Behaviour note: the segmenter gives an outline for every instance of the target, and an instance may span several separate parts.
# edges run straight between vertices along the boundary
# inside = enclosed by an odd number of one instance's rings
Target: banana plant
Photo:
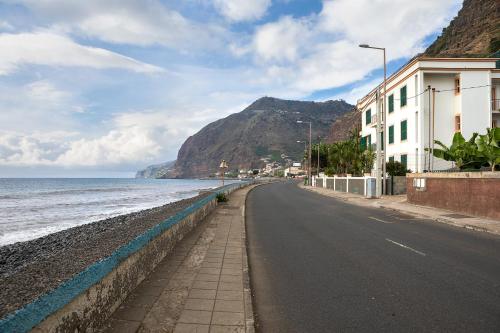
[[[483,135],[480,135],[475,138],[475,142],[477,146],[478,152],[489,164],[491,167],[491,171],[495,171],[495,167],[500,164],[500,149],[499,145],[500,139],[500,128],[494,128],[492,129],[487,129],[487,134]]]
[[[477,166],[483,163],[484,159],[478,152],[478,148],[476,144],[477,133],[474,133],[471,139],[467,141],[459,131],[454,136],[450,147],[448,147],[438,140],[433,141],[442,148],[433,148],[433,154],[435,157],[443,159],[447,161],[453,161],[459,169],[463,169],[467,167]]]

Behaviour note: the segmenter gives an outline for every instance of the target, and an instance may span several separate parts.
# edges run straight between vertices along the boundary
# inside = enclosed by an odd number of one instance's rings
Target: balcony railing
[[[377,115],[375,114],[371,116],[371,121],[369,125],[370,126],[376,126],[377,124]],[[383,114],[381,114],[382,122],[381,124],[383,124]]]
[[[500,99],[494,99],[491,101],[492,107],[492,111],[500,111]]]

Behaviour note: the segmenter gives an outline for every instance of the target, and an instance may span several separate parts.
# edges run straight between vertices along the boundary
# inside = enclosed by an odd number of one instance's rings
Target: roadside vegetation
[[[312,166],[313,170],[317,170],[318,158],[318,150],[319,156],[320,170],[329,176],[351,174],[354,176],[361,176],[365,173],[370,173],[375,160],[375,153],[374,148],[370,144],[363,141],[357,134],[353,132],[348,140],[336,142],[331,144],[321,143],[312,147]]]
[[[438,140],[433,141],[441,148],[433,148],[433,154],[435,157],[454,162],[457,168],[461,170],[476,170],[485,167],[489,167],[493,171],[498,170],[500,163],[500,128],[494,128],[492,129],[487,129],[487,133],[483,135],[479,135],[478,133],[474,133],[470,139],[466,141],[461,133],[455,133],[451,145],[448,147]]]

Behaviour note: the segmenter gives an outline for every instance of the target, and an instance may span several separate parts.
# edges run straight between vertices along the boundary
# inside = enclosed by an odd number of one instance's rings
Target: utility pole
[[[319,177],[320,169],[320,151],[321,141],[319,136],[318,139],[318,156],[317,173],[317,177]]]
[[[377,167],[376,171],[377,175],[377,197],[380,197],[382,192],[380,176],[380,164],[382,160],[383,162],[382,168],[383,178],[383,185],[385,190],[386,185],[386,154],[384,153],[383,160],[381,155],[381,145],[383,141],[384,147],[384,151],[386,150],[385,138],[387,134],[386,119],[386,91],[387,78],[386,53],[386,49],[382,47],[377,47],[371,46],[367,44],[360,44],[359,47],[363,48],[374,49],[383,51],[384,73],[384,80],[383,84],[384,88],[383,101],[383,119],[382,119],[380,109],[378,103],[380,99],[380,92],[377,87],[377,127],[376,131],[377,139]],[[381,121],[384,120],[383,132],[381,128]],[[384,194],[386,191],[384,190]]]
[[[381,154],[381,123],[380,96],[380,92],[377,87],[376,96],[376,113],[377,117],[376,132],[377,137],[376,148],[376,197],[380,199],[382,192],[381,166],[382,157]]]
[[[312,151],[312,122],[309,122],[309,168],[308,185],[311,186],[312,186],[312,155],[311,157]]]
[[[297,120],[297,123],[301,124],[306,123],[310,124],[309,125],[309,140],[308,159],[308,183],[311,187],[312,183],[311,184],[312,173],[311,165],[312,161],[311,158],[312,148],[311,143],[312,145],[312,122],[306,122],[301,120]]]
[[[428,119],[428,155],[429,155],[427,171],[431,171],[431,117],[432,119],[431,112],[431,87],[432,86],[428,85],[428,112],[429,110]]]
[[[434,148],[434,133],[435,113],[435,97],[436,89],[434,88],[432,88],[432,132],[431,151],[431,171],[434,171],[434,154],[433,156]]]

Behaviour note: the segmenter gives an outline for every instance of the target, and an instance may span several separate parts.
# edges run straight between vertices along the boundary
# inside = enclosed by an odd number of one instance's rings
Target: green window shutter
[[[366,137],[361,137],[360,142],[360,144],[361,150],[365,150],[366,148]]]
[[[394,111],[394,96],[393,94],[388,97],[388,112],[391,113]]]
[[[407,155],[405,154],[403,155],[401,155],[401,163],[406,169],[407,167]]]
[[[407,87],[405,86],[400,89],[400,106],[402,107],[407,105]]]
[[[395,143],[394,142],[394,127],[392,124],[389,128],[389,144]]]
[[[367,125],[371,123],[371,109],[368,109],[366,112],[366,122],[365,124]]]
[[[368,147],[370,147],[372,143],[371,136],[371,134],[367,136]]]
[[[407,120],[405,120],[401,122],[401,141],[407,140]]]
[[[390,156],[389,158],[389,162],[394,162],[394,156]]]

